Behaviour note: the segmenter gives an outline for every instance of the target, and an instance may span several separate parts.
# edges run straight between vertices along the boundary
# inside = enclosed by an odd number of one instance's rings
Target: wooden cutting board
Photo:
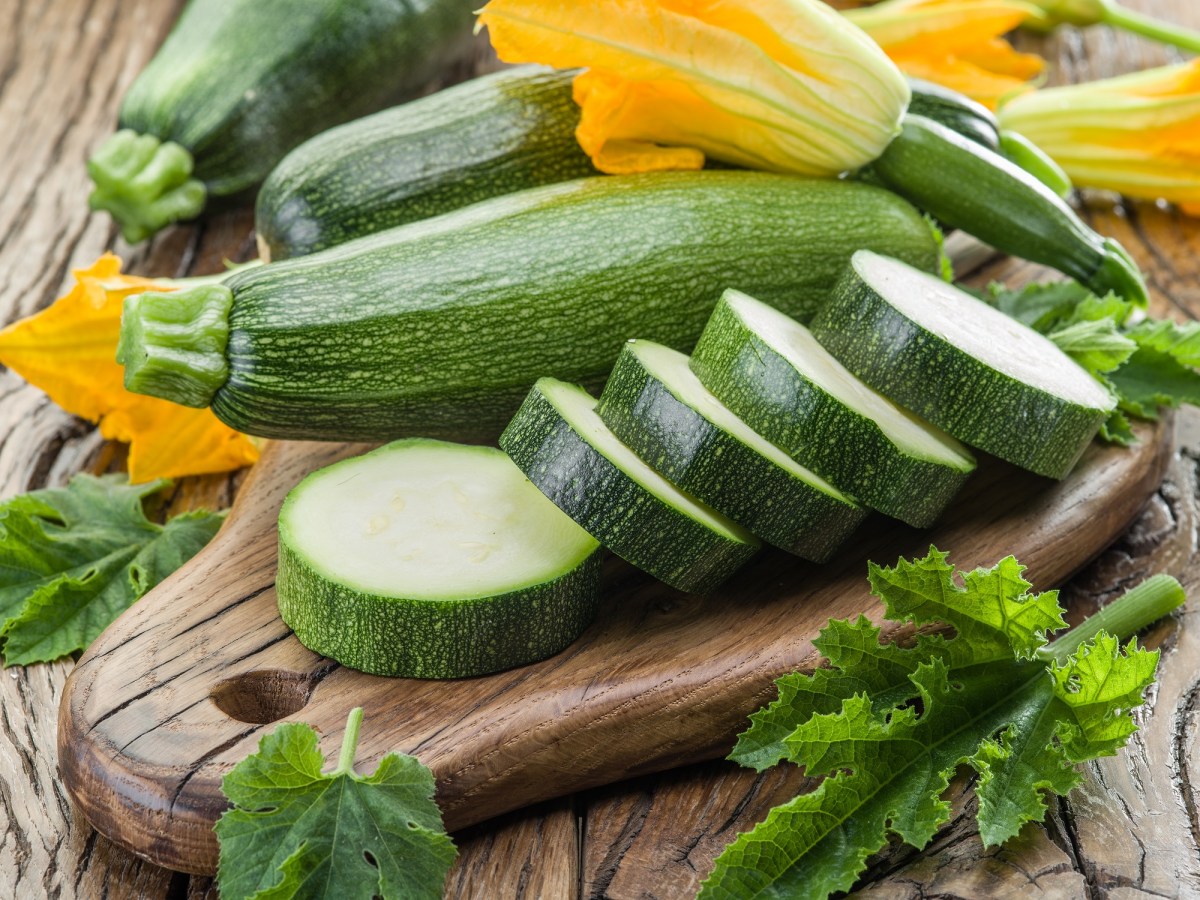
[[[273,443],[255,468],[221,532],[200,555],[129,610],[92,645],[69,678],[60,710],[58,749],[63,783],[86,817],[101,833],[154,863],[199,875],[215,871],[218,849],[211,825],[226,807],[219,780],[278,721],[304,721],[319,729],[322,751],[335,758],[347,713],[354,705],[366,708],[357,767],[366,772],[390,749],[413,753],[434,770],[447,826],[453,830],[542,799],[725,754],[749,713],[772,697],[774,678],[817,662],[811,640],[828,618],[865,614],[878,622],[881,608],[867,591],[866,560],[891,564],[900,556],[922,555],[933,542],[963,568],[990,564],[1010,552],[1029,566],[1029,578],[1042,590],[1058,584],[1102,550],[1124,530],[1162,478],[1170,447],[1170,422],[1140,429],[1141,443],[1131,450],[1093,446],[1072,475],[1056,484],[987,458],[936,528],[922,532],[879,517],[871,518],[835,563],[820,567],[767,550],[713,597],[701,598],[670,590],[615,559],[607,567],[602,606],[596,623],[568,650],[541,663],[482,678],[427,682],[366,676],[307,651],[277,616],[274,591],[276,514],[287,491],[306,473],[366,447],[293,443]]]

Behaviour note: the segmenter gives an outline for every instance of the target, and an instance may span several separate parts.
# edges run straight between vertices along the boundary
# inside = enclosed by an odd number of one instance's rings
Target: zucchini
[[[1143,307],[1147,301],[1146,286],[1136,265],[1117,241],[1100,237],[1053,191],[1012,162],[933,121],[910,114],[902,122],[902,131],[871,166],[871,172],[890,188],[950,227],[960,228],[1002,252],[1051,266],[1081,282],[1100,297],[1112,292]]]
[[[190,0],[162,47],[126,92],[119,112],[119,130],[95,154],[87,167],[96,187],[89,198],[93,208],[111,211],[129,242],[143,240],[171,222],[198,216],[210,198],[239,195],[257,186],[287,152],[317,132],[380,109],[428,84],[459,41],[467,48],[474,5],[466,0],[333,0],[299,3],[288,0]]]
[[[625,345],[602,394],[596,412],[621,441],[679,489],[725,515],[767,542],[815,562],[825,562],[867,515],[859,505],[760,436],[717,400],[691,372],[687,355],[650,341],[634,340]]]
[[[847,274],[811,326],[814,337],[848,369],[872,387],[969,444],[1038,474],[1060,478],[1068,473],[1116,405],[1109,391],[1047,338],[952,285],[900,262],[868,252],[855,253]]]
[[[693,353],[691,365],[703,384],[753,429],[836,486],[872,508],[919,528],[932,524],[974,468],[974,458],[958,441],[863,384],[816,341],[807,329],[779,311],[740,292],[727,290],[718,304]]]
[[[1035,177],[1059,197],[1067,197],[1074,188],[1070,177],[1060,165],[1032,141],[1020,133],[1004,129],[1000,134],[1000,151],[1009,160]]]
[[[573,73],[536,66],[523,66],[491,74],[324,132],[291,151],[270,174],[256,200],[256,225],[262,257],[279,259],[306,254],[391,227],[434,216],[489,198],[527,188],[597,174],[573,136],[580,112],[572,98]]]
[[[283,619],[305,646],[352,668],[375,674],[421,678],[457,678],[489,673],[546,658],[570,644],[592,620],[597,604],[601,553],[598,543],[544,498],[498,449],[412,439],[389,444],[365,455],[337,463],[308,476],[289,493],[279,516],[278,606]]]
[[[993,151],[999,149],[1001,140],[999,126],[995,115],[981,104],[958,92],[938,84],[918,79],[909,78],[911,97],[907,112],[911,115],[918,115],[937,122],[955,132]]]
[[[755,538],[736,524],[679,491],[617,439],[595,412],[596,400],[582,388],[549,378],[538,379],[517,413],[500,438],[500,445],[535,486],[578,524],[619,557],[681,591],[704,594],[716,588],[754,555],[759,546]]]
[[[676,348],[690,349],[724,286],[738,283],[794,315],[809,315],[826,298],[854,251],[865,246],[934,270],[938,247],[927,223],[908,203],[883,190],[860,184],[752,172],[706,171],[583,179],[508,195],[312,254],[239,272],[210,293],[190,290],[127,299],[121,351],[129,389],[196,406],[210,405],[219,418],[243,433],[293,439],[382,440],[414,434],[490,440],[499,434],[537,377],[547,374],[599,387],[629,334],[639,334]]]

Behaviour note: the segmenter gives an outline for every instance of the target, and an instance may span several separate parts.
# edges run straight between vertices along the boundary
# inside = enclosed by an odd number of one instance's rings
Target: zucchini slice
[[[821,344],[866,383],[969,444],[1038,474],[1060,478],[1068,473],[1116,404],[1109,391],[1047,338],[956,287],[895,260],[869,252],[858,252],[831,299],[810,327]]]
[[[306,647],[350,667],[374,674],[420,678],[455,678],[485,674],[547,658],[573,642],[593,618],[597,604],[601,553],[598,543],[549,502],[498,449],[408,438],[312,473],[291,491],[280,513],[277,594],[281,617]]]
[[[866,516],[866,511],[823,479],[803,467],[750,428],[700,383],[684,354],[654,342],[637,340],[626,343],[601,397],[596,411],[618,438],[677,487],[734,520],[765,541],[816,563],[826,560]]]
[[[800,323],[741,292],[730,290],[724,294],[697,344],[690,364],[704,385],[752,428],[796,459],[868,506],[919,528],[933,523],[976,465],[972,455],[958,441],[872,390],[848,371]]]
[[[538,488],[583,528],[620,557],[671,586],[693,593],[706,593],[717,586],[753,556],[759,545],[755,538],[739,526],[678,490],[617,439],[595,412],[596,400],[582,388],[549,378],[538,379],[499,443]]]

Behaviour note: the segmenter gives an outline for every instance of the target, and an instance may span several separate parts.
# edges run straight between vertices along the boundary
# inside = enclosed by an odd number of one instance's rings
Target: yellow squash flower
[[[48,394],[62,409],[97,423],[104,437],[130,443],[128,462],[131,482],[143,482],[159,478],[228,471],[253,463],[259,452],[250,439],[221,423],[209,409],[192,409],[125,391],[122,367],[114,361],[124,297],[138,292],[175,290],[198,279],[182,282],[122,275],[120,259],[106,253],[89,268],[75,271],[76,285],[51,306],[0,331],[0,362]]]
[[[539,62],[561,68],[588,67],[575,83],[575,97],[583,109],[577,139],[599,169],[609,173],[700,168],[706,156],[729,163],[772,171],[831,176],[855,169],[876,158],[896,134],[910,94],[901,73],[868,37],[819,0],[620,0],[563,3],[559,0],[490,0],[479,17],[502,61]]]
[[[1000,109],[1001,126],[1026,136],[1058,162],[1077,185],[1111,190],[1136,198],[1172,200],[1190,213],[1200,214],[1200,60],[1089,83],[1043,90],[1013,99]]]
[[[870,35],[907,75],[955,89],[994,110],[1003,98],[1030,89],[1029,81],[1041,73],[1045,64],[1039,56],[1018,52],[1001,36],[1038,14],[1038,8],[1021,0],[887,0],[874,6],[848,11],[843,15]]]

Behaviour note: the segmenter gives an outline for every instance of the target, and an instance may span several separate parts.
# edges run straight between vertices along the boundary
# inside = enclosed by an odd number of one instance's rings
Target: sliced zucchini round
[[[706,389],[690,369],[687,355],[652,341],[636,340],[625,344],[597,406],[598,415],[622,442],[677,487],[735,521],[765,541],[817,563],[826,560],[866,516],[866,511],[823,479],[800,465],[749,427]]]
[[[739,526],[678,490],[617,439],[595,412],[596,400],[582,388],[549,378],[538,379],[500,440],[500,445],[539,489],[583,528],[620,557],[671,586],[698,594],[714,589],[753,556],[759,545],[755,538]]]
[[[693,353],[691,367],[705,387],[760,434],[843,491],[876,510],[921,528],[933,523],[976,465],[972,455],[958,441],[877,393],[850,373],[800,323],[741,292],[730,290],[724,293]]]
[[[1060,478],[1068,473],[1116,404],[1109,391],[1047,338],[956,287],[895,260],[869,252],[858,252],[833,295],[811,327],[819,342],[863,381],[969,444],[1039,474]]]
[[[350,667],[374,674],[420,678],[455,678],[485,674],[543,659],[565,648],[591,622],[597,605],[601,554],[597,542],[549,502],[498,449],[409,438],[312,473],[291,491],[280,513],[277,594],[281,617],[306,647]]]

